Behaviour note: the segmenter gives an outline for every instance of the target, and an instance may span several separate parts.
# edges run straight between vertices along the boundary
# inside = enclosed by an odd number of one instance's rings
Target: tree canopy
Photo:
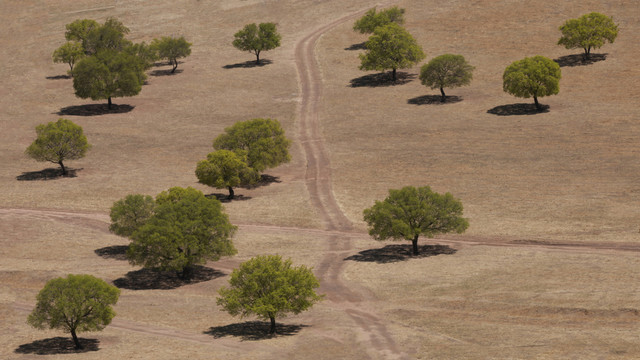
[[[156,196],[156,204],[153,215],[142,226],[135,230],[132,236],[132,241],[127,252],[127,256],[131,264],[151,268],[177,271],[181,278],[188,279],[192,277],[194,265],[204,263],[208,260],[217,260],[222,256],[234,255],[237,251],[234,247],[231,239],[237,228],[230,223],[228,217],[219,201],[205,197],[200,191],[192,188],[186,188],[174,187]]]
[[[94,20],[88,19],[78,19],[73,22],[66,25],[66,29],[65,36],[66,40],[71,41],[76,41],[80,42],[84,52],[88,48],[87,44],[87,40],[90,32],[94,29],[100,27],[100,24]]]
[[[612,18],[597,12],[593,12],[584,15],[579,18],[566,21],[559,29],[562,33],[561,37],[558,41],[558,45],[564,45],[566,49],[583,48],[585,58],[589,60],[591,48],[601,48],[606,42],[613,43],[617,37],[618,29]]]
[[[85,50],[88,54],[93,55],[105,50],[110,50],[121,51],[132,43],[124,38],[131,31],[121,22],[114,18],[108,18],[103,25],[91,28],[91,30],[87,33],[86,38],[83,44]]]
[[[178,59],[186,57],[191,54],[191,43],[187,42],[184,37],[177,38],[171,37],[163,37],[160,39],[154,39],[151,44],[151,48],[157,53],[159,59],[167,59],[173,67],[171,72],[174,73],[178,65]]]
[[[368,34],[373,33],[376,28],[386,25],[390,23],[395,23],[401,26],[404,22],[404,17],[405,9],[395,6],[376,13],[376,8],[371,9],[365,13],[365,15],[356,21],[353,27],[354,30],[364,34]]]
[[[559,91],[559,81],[561,78],[561,70],[559,65],[552,60],[543,56],[535,56],[514,62],[505,69],[503,76],[503,89],[504,91],[517,97],[526,98],[533,97],[537,109],[542,108],[538,101],[538,97],[542,97],[550,95],[556,95]]]
[[[61,118],[56,122],[50,122],[46,124],[41,124],[36,127],[37,138],[34,141],[25,151],[26,154],[37,161],[48,161],[60,165],[63,176],[68,174],[63,162],[67,160],[74,160],[82,158],[91,147],[86,138],[81,127],[66,119]]]
[[[76,348],[82,348],[76,334],[77,332],[100,331],[109,324],[115,315],[112,305],[116,304],[120,294],[120,290],[102,280],[90,275],[70,275],[65,278],[57,278],[48,281],[42,290],[38,293],[36,306],[28,317],[28,323],[34,327],[40,329],[48,328],[53,329],[61,329],[71,333]]]
[[[373,70],[384,71],[392,68],[392,75],[393,81],[396,81],[396,70],[410,67],[422,60],[425,56],[421,48],[410,34],[406,30],[396,23],[391,23],[375,29],[373,34],[365,44],[367,51],[363,54],[359,55],[361,62],[360,70]]]
[[[245,25],[243,29],[234,34],[234,40],[232,43],[234,47],[242,51],[247,51],[256,55],[256,64],[260,64],[260,52],[274,49],[280,46],[281,35],[277,31],[275,23],[261,23],[257,25],[253,23]]]
[[[314,304],[322,299],[322,295],[317,295],[314,289],[319,288],[319,282],[310,269],[303,265],[294,268],[290,259],[283,261],[280,255],[269,255],[267,256],[258,256],[241,264],[238,269],[233,270],[229,282],[230,288],[222,287],[219,291],[220,296],[217,300],[217,304],[225,311],[234,316],[239,315],[243,317],[253,314],[263,319],[269,319],[271,323],[270,330],[271,335],[276,333],[276,318],[282,317],[289,313],[297,314],[308,309]]]
[[[369,234],[376,240],[380,241],[390,239],[411,241],[414,255],[419,255],[417,243],[420,235],[426,236],[430,238],[437,234],[453,232],[461,233],[465,231],[469,225],[467,220],[462,217],[463,209],[461,202],[448,193],[443,195],[432,191],[428,186],[416,188],[410,185],[399,190],[389,190],[389,195],[384,201],[376,201],[374,206],[363,211],[364,219],[369,227]]]
[[[67,63],[70,67],[70,73],[73,69],[73,66],[77,61],[85,56],[84,50],[80,42],[73,41],[69,41],[64,44],[57,49],[53,52],[52,57],[54,63]]]
[[[444,90],[445,87],[458,87],[470,84],[474,67],[469,64],[462,55],[445,54],[434,58],[426,64],[422,66],[419,77],[423,85],[428,86],[432,89],[439,88],[441,93],[441,101],[443,102],[447,99]]]
[[[236,123],[232,126],[225,129],[225,133],[220,135],[214,140],[213,145],[214,149],[219,150],[231,150],[245,157],[246,153],[247,165],[260,174],[266,169],[275,167],[279,165],[290,161],[290,155],[288,150],[292,142],[285,137],[284,131],[281,127],[279,121],[275,119],[269,119],[258,118]]]
[[[148,221],[154,213],[155,205],[155,201],[151,196],[138,194],[132,194],[115,202],[111,208],[110,213],[111,222],[109,230],[118,236],[131,237],[133,233]]]
[[[229,199],[234,199],[234,194],[233,187],[246,186],[256,183],[260,178],[258,173],[247,165],[246,155],[246,151],[238,151],[237,153],[229,150],[218,150],[208,154],[207,159],[198,162],[196,170],[196,175],[200,183],[220,189],[225,188],[229,189]]]

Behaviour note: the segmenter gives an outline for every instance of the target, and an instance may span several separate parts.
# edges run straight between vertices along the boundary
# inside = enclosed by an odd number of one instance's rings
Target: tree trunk
[[[173,68],[171,72],[171,73],[175,73],[176,70],[178,65],[177,60],[177,59],[173,60],[172,61]]]
[[[179,277],[183,280],[189,280],[193,277],[194,271],[194,269],[192,265],[186,265],[179,274]]]
[[[62,171],[62,175],[65,176],[67,175],[67,171],[64,165],[62,160],[61,159],[58,163],[61,167]]]
[[[589,60],[590,58],[590,52],[591,46],[588,47],[584,49],[585,51],[584,58],[585,60]]]
[[[392,71],[392,76],[393,82],[396,82],[396,68],[393,68]]]
[[[110,96],[108,98],[108,109],[111,110],[112,108],[112,100]]]
[[[71,329],[71,333],[75,346],[76,349],[82,349],[82,347],[76,334],[75,329]]]
[[[258,51],[255,52],[257,58],[256,63],[258,66],[260,63],[260,52]]]
[[[537,110],[541,110],[541,107],[538,101],[537,96],[534,95],[534,99],[535,105]]]
[[[415,256],[419,255],[418,246],[418,239],[419,235],[415,235],[413,239],[412,240],[412,254]]]
[[[234,191],[232,187],[230,186],[228,186],[229,194],[228,199],[230,200],[234,199]]]
[[[442,86],[441,88],[440,86],[441,96],[441,102],[445,103],[444,102],[446,101],[446,97],[445,93]]]
[[[274,335],[275,333],[276,335],[276,324],[275,317],[271,316],[270,317],[270,324],[271,322],[270,329],[270,334]]]

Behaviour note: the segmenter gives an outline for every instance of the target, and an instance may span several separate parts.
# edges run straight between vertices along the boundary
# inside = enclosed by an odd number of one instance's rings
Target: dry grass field
[[[0,1],[1,86],[0,185],[3,189],[0,211],[0,359],[163,359],[640,359],[640,231],[640,152],[635,145],[640,133],[640,8],[633,0],[527,1],[499,0],[401,1],[396,4],[406,9],[406,25],[430,59],[444,53],[461,53],[476,68],[471,86],[446,91],[457,101],[437,105],[417,77],[419,66],[404,71],[406,80],[396,85],[367,82],[372,72],[359,71],[356,46],[367,38],[350,30],[355,18],[376,1],[297,0],[69,1]],[[237,189],[242,198],[224,205],[233,222],[241,227],[234,240],[239,255],[202,267],[195,282],[188,284],[131,267],[121,254],[128,241],[108,233],[108,211],[113,202],[130,193],[154,194],[173,186],[194,186],[208,194],[225,192],[197,184],[194,165],[210,151],[213,138],[235,122],[257,117],[278,118],[293,142],[291,162],[267,172],[277,180],[254,189]],[[87,114],[97,102],[75,98],[65,64],[52,64],[51,52],[64,42],[64,25],[82,17],[102,21],[112,15],[131,28],[128,39],[139,42],[166,35],[184,35],[194,46],[175,76],[162,76],[165,66],[153,68],[139,96],[114,99],[114,103],[132,108],[130,112]],[[225,284],[232,269],[252,256],[274,252],[315,268],[327,299],[303,314],[282,319],[281,337],[264,338],[262,324],[231,317],[214,305],[218,289]],[[386,195],[388,188],[429,185],[438,192],[450,192],[461,200],[471,225],[465,234],[420,241],[426,256],[408,259],[394,243],[376,243],[367,236],[361,211]],[[510,113],[511,105],[531,102],[502,92],[501,74],[507,65],[526,56],[541,55],[562,60],[580,52],[555,45],[562,22],[593,10],[613,16],[621,31],[616,42],[596,51],[607,58],[589,65],[563,66],[559,95],[540,99],[551,111],[527,115]],[[70,342],[65,333],[31,329],[25,321],[37,293],[48,279],[70,273],[89,273],[119,285],[122,291],[113,323],[102,332],[80,334],[89,346],[79,354],[65,348]],[[35,138],[35,125],[65,117],[82,126],[93,147],[84,159],[67,163],[78,176],[41,180],[42,171],[57,166],[28,160],[23,151]],[[265,66],[246,67],[253,57],[230,46],[233,34],[248,22],[277,21],[283,47],[264,53]]]

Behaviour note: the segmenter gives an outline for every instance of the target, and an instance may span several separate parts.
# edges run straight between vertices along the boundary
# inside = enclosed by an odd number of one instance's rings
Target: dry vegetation
[[[301,98],[294,58],[295,42],[322,25],[375,5],[373,1],[254,1],[114,2],[109,1],[0,1],[0,42],[3,46],[0,95],[3,125],[0,134],[0,185],[4,190],[0,206],[0,358],[35,359],[37,353],[49,353],[48,359],[189,358],[197,359],[474,358],[640,358],[638,251],[606,250],[603,246],[637,249],[640,212],[640,154],[634,146],[639,134],[640,8],[632,1],[402,1],[397,4],[406,9],[406,27],[423,47],[428,59],[444,53],[461,53],[476,69],[471,86],[446,91],[460,101],[431,105],[427,95],[439,95],[419,84],[417,67],[407,70],[408,82],[393,86],[351,86],[351,81],[370,74],[358,70],[357,50],[346,49],[367,39],[351,30],[352,19],[329,30],[317,43],[316,54],[323,81],[319,118],[330,159],[335,197],[357,231],[350,233],[325,233],[304,184],[305,160],[295,115]],[[267,172],[279,181],[253,189],[237,189],[247,199],[224,204],[234,223],[242,224],[235,240],[239,256],[208,265],[202,281],[172,288],[171,279],[141,273],[117,256],[127,241],[108,233],[108,209],[114,201],[130,193],[155,194],[172,186],[194,186],[208,193],[225,193],[197,184],[194,165],[210,151],[213,138],[234,122],[257,117],[278,118],[294,141],[291,163]],[[161,35],[184,35],[193,45],[192,55],[184,60],[175,76],[151,76],[138,97],[113,99],[116,104],[133,106],[129,112],[89,116],[64,115],[82,126],[93,147],[86,158],[68,163],[78,177],[49,180],[18,180],[56,164],[35,163],[22,153],[35,137],[35,126],[95,103],[75,98],[64,64],[52,64],[50,53],[64,41],[64,25],[78,18],[104,19],[112,15],[131,28],[130,40],[147,42]],[[216,309],[215,294],[235,266],[256,254],[277,253],[316,268],[329,298],[306,313],[283,320],[291,335],[271,339],[251,340],[251,319],[234,319]],[[380,249],[389,244],[372,242],[365,234],[360,211],[386,195],[387,189],[406,185],[428,185],[461,198],[471,225],[466,234],[427,242],[450,247],[446,254],[409,259],[398,256],[389,262]],[[123,289],[114,323],[102,332],[81,334],[81,338],[99,340],[98,347],[81,355],[52,350],[65,334],[28,328],[25,317],[46,280],[69,273],[88,273],[116,283],[128,274],[142,284],[155,281],[158,288]],[[543,55],[554,59],[577,53],[556,45],[559,24],[593,10],[611,15],[621,28],[616,42],[597,51],[607,58],[586,66],[564,66],[559,95],[541,99],[551,110],[542,114],[501,116],[487,112],[501,106],[529,102],[502,93],[501,74],[507,65],[526,56]],[[247,22],[277,21],[284,45],[263,55],[271,62],[261,67],[242,67],[254,58],[231,47],[232,35]],[[111,255],[96,255],[101,248]]]

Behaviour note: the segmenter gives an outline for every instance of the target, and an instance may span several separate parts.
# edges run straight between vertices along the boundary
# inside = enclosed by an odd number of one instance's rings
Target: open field
[[[408,70],[406,83],[374,87],[358,67],[357,50],[348,49],[367,38],[350,30],[355,18],[377,2],[364,0],[210,1],[33,1],[0,2],[0,42],[3,46],[0,95],[2,130],[0,134],[0,186],[5,190],[0,205],[0,315],[5,324],[0,331],[0,358],[90,359],[256,359],[573,358],[577,359],[640,358],[640,272],[640,182],[640,152],[637,147],[640,107],[640,8],[633,1],[398,1],[406,11],[406,26],[430,58],[445,53],[461,53],[476,69],[471,86],[446,91],[458,101],[440,105],[428,100],[437,92],[423,87],[417,77],[419,66]],[[278,180],[265,186],[235,191],[245,199],[224,204],[232,222],[241,226],[235,239],[238,256],[207,264],[192,285],[131,268],[121,254],[128,241],[108,233],[108,210],[114,201],[130,193],[155,194],[172,186],[193,186],[207,193],[225,193],[196,183],[195,163],[211,151],[211,140],[234,122],[257,117],[278,118],[293,142],[291,163],[266,172]],[[138,42],[165,35],[184,35],[194,46],[175,76],[158,76],[166,67],[151,68],[147,84],[138,97],[114,99],[114,103],[133,107],[124,113],[86,114],[96,102],[75,98],[65,64],[52,64],[50,55],[64,40],[64,25],[78,18],[104,19],[113,15],[132,29],[128,39]],[[254,255],[278,253],[315,269],[327,299],[305,313],[281,320],[285,335],[272,339],[262,337],[260,325],[222,313],[214,303],[218,288],[226,284],[230,270]],[[420,241],[431,256],[409,259],[388,243],[375,243],[366,234],[361,211],[386,195],[388,188],[429,185],[438,192],[449,191],[461,200],[471,225],[466,234]],[[497,114],[510,111],[509,105],[530,102],[502,93],[501,74],[507,65],[526,56],[543,55],[555,59],[580,52],[555,46],[562,22],[591,11],[612,15],[621,30],[616,42],[596,51],[607,58],[586,66],[564,66],[559,95],[540,99],[551,111],[535,115]],[[70,273],[91,273],[123,288],[114,322],[102,332],[79,334],[94,345],[81,355],[61,350],[61,332],[32,330],[25,321],[37,293],[48,279]],[[68,163],[77,177],[32,181],[53,164],[36,163],[22,153],[35,137],[34,126],[63,116],[82,126],[93,147],[86,158]],[[246,22],[277,21],[283,46],[263,54],[267,66],[244,67],[253,57],[230,46],[233,35]]]

